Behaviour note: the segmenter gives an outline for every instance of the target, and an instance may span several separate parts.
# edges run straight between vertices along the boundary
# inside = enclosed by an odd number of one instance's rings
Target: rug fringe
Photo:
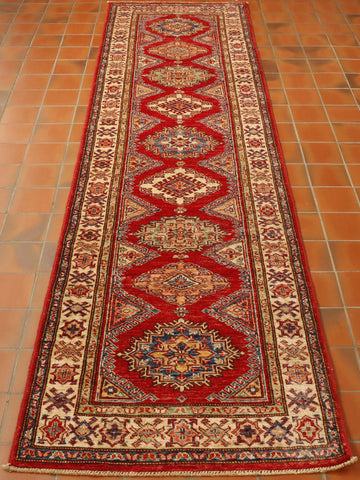
[[[242,471],[197,471],[149,472],[128,472],[100,471],[78,470],[50,469],[35,469],[23,467],[18,467],[14,466],[9,463],[1,466],[5,471],[12,472],[47,474],[78,475],[97,476],[105,477],[108,476],[129,476],[153,477],[160,476],[200,476],[204,475],[209,476],[231,476],[236,475],[240,476],[253,475],[271,475],[294,474],[317,473],[323,473],[338,470],[355,463],[358,461],[358,457],[354,456],[347,461],[335,466],[312,468],[308,469],[288,470],[264,470],[258,471],[254,470]]]

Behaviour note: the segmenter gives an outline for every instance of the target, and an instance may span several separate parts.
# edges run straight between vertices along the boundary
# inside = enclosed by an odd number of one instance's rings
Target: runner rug
[[[41,472],[89,473],[103,475],[212,473],[217,475],[330,470],[354,461],[344,431],[307,272],[267,96],[246,4],[192,4],[120,3],[110,5],[89,119],[66,223],[62,237],[26,397],[9,468]]]

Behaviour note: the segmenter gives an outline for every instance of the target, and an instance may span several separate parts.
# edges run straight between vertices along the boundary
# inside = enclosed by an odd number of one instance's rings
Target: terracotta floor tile
[[[286,89],[286,94],[288,98],[290,104],[295,105],[320,105],[321,101],[320,97],[316,91],[312,89],[305,88],[299,89],[291,89]]]
[[[0,145],[0,164],[17,164],[22,162],[26,149],[26,144],[12,144],[4,143]]]
[[[62,163],[65,153],[67,147],[64,143],[54,144],[56,143],[43,144],[39,144],[31,143],[25,159],[25,163],[32,164],[58,164]]]
[[[284,161],[287,163],[303,163],[303,159],[301,153],[298,143],[294,142],[284,142],[281,144],[282,154],[283,152]]]
[[[334,368],[337,385],[339,390],[348,390],[352,391],[356,390],[360,390],[360,377],[355,355],[353,349],[349,348],[344,348],[332,347],[329,349],[332,360]]]
[[[310,188],[306,187],[296,187],[291,189],[295,200],[296,208],[298,212],[312,212],[316,211],[316,208],[314,200],[313,195]]]
[[[70,23],[72,24],[67,24],[66,29],[66,34],[71,34],[69,35],[76,34],[80,34],[78,35],[85,34],[90,34],[93,32],[93,28],[94,28],[92,24]]]
[[[18,187],[55,187],[57,183],[60,170],[60,165],[24,165],[21,172],[18,183]]]
[[[360,404],[360,392],[340,392],[340,401],[342,405],[345,418],[346,427],[351,440],[356,441],[360,440],[360,410],[358,407]]]
[[[30,307],[33,309],[42,309],[44,305],[45,296],[47,292],[49,284],[50,278],[50,270],[46,273],[39,273],[37,276],[34,287],[34,290]],[[40,316],[38,316],[39,321]]]
[[[334,45],[349,46],[354,46],[357,44],[356,37],[352,34],[345,34],[333,33],[328,35],[329,39]],[[337,27],[337,23],[333,26]]]
[[[10,90],[13,86],[17,78],[17,75],[1,75],[0,78],[0,90]]]
[[[5,224],[0,236],[1,241],[34,241],[43,240],[45,235],[47,224],[48,224],[49,216],[44,214],[9,214],[6,218]]]
[[[18,76],[17,81],[15,85],[15,90],[38,90],[37,94],[39,95],[40,93],[43,95],[42,89],[45,89],[48,83],[49,79],[49,75],[44,74],[40,75],[32,74],[22,74]],[[27,92],[22,94],[23,96],[27,95],[28,97],[31,93]],[[19,92],[17,97],[21,98]],[[31,92],[32,96],[34,92]]]
[[[54,242],[48,242],[44,244],[44,247],[39,270],[42,273],[46,273],[51,272],[53,267],[58,241]]]
[[[345,73],[352,73],[359,74],[360,70],[360,60],[356,59],[340,59],[340,62],[343,69]]]
[[[287,72],[285,73],[296,72],[305,72],[305,73],[310,71],[309,66],[306,60],[304,59],[281,59],[277,61],[277,63],[278,67],[281,72]]]
[[[12,194],[12,190],[10,188],[4,189],[6,188],[1,188],[0,191],[0,211],[1,213],[5,213],[7,211],[10,200]]]
[[[29,140],[33,130],[33,125],[16,125],[16,129],[11,125],[7,125],[3,124],[5,125],[0,125],[0,143],[27,143]]]
[[[327,122],[327,117],[325,111],[323,107],[319,105],[308,105],[304,106],[300,105],[292,105],[291,109],[295,122]]]
[[[315,46],[328,45],[329,43],[325,34],[301,34],[300,37],[302,45],[307,46]]]
[[[330,13],[326,11],[326,5],[325,8],[323,4],[319,4],[324,10],[320,13],[319,14],[320,19],[325,23],[340,23],[340,24],[345,21],[342,15],[337,13]],[[327,6],[329,6],[328,3]]]
[[[276,89],[270,89],[269,91],[271,100],[273,104],[286,104],[287,102],[284,91],[282,89],[278,89],[274,88]]]
[[[278,123],[277,125],[277,129],[280,139],[281,142],[292,142],[297,140],[297,139],[293,124],[289,123]]]
[[[57,143],[66,142],[68,138],[70,128],[70,124],[39,124],[35,127],[32,139],[33,143],[45,143],[52,142]]]
[[[3,350],[1,348],[0,353],[1,374],[0,381],[0,392],[5,392],[5,393],[9,391],[10,383],[12,376],[16,358],[17,354],[17,350],[13,349],[9,349]]]
[[[17,189],[13,200],[9,210],[12,213],[46,213],[51,211],[54,194],[55,193],[53,189],[42,189],[30,188],[28,189]]]
[[[42,102],[44,94],[42,90],[14,90],[9,100],[8,106],[39,106]]]
[[[284,85],[286,89],[299,88],[315,88],[315,83],[311,73],[293,72],[282,72],[282,78]]]
[[[342,303],[338,286],[336,280],[335,274],[331,272],[312,272],[311,277],[312,277],[315,289],[315,293],[320,306],[323,307],[337,307],[342,306]]]
[[[352,181],[355,186],[360,186],[360,164],[349,164],[348,167],[349,175]]]
[[[28,124],[34,124],[37,117],[38,111],[38,107],[22,107],[10,107],[6,108],[0,121],[4,124],[17,124],[21,123]]]
[[[54,72],[57,75],[71,74],[76,74],[83,73],[85,69],[86,63],[84,60],[58,60],[55,65]]]
[[[59,214],[57,215],[52,215],[48,233],[46,240],[49,241],[55,242],[59,240],[59,238],[61,231],[63,223],[63,219],[64,215],[63,214]]]
[[[332,266],[328,249],[326,243],[322,241],[314,241],[306,240],[304,243],[307,257],[308,261],[311,271],[332,271]]]
[[[45,106],[41,109],[38,121],[40,123],[71,123],[73,118],[74,112],[74,106],[69,107],[57,106]]]
[[[81,124],[74,124],[71,129],[71,131],[69,139],[70,142],[75,142],[79,144],[80,144],[83,134],[84,130],[84,126]],[[286,124],[281,124],[284,125]]]
[[[343,142],[356,142],[359,140],[360,136],[360,124],[350,124],[334,123],[333,125],[336,137],[337,137],[338,141]]]
[[[327,344],[328,346],[345,347],[349,347],[353,346],[352,337],[348,325],[345,313],[342,308],[321,308],[321,316],[323,327],[324,327]]]
[[[304,49],[306,56],[310,59],[327,59],[327,60],[335,58],[335,54],[330,46],[305,46]]]
[[[279,88],[283,85],[281,85],[281,81],[279,73],[275,72],[265,72],[265,76],[267,84],[269,88]]]
[[[315,14],[313,13],[293,12],[292,13],[292,17],[295,23],[316,23],[319,21],[318,20]]]
[[[65,89],[63,90],[48,90],[45,97],[44,101],[44,105],[57,105],[62,106],[71,105],[75,105],[77,101],[79,92],[77,90]]]
[[[338,272],[340,284],[343,291],[345,305],[351,307],[360,307],[359,283],[360,281],[360,271],[354,272]]]
[[[31,363],[32,353],[32,349],[20,350],[17,366],[14,370],[15,375],[11,389],[11,393],[20,393],[24,392],[28,375],[28,369],[24,368],[25,365],[29,366]]]
[[[38,46],[42,47],[47,46],[59,46],[62,40],[62,36],[54,34],[55,35],[47,34],[36,34],[34,38],[32,44],[34,46]]]
[[[52,71],[54,62],[53,60],[26,60],[23,65],[22,72],[24,74],[48,74]]]
[[[351,46],[337,46],[336,48],[335,46],[335,51],[339,58],[352,59],[360,59],[360,55],[359,50],[357,47]]]
[[[38,47],[30,50],[27,56],[28,61],[29,60],[48,60],[55,59],[57,55],[58,51],[58,47]]]
[[[315,188],[315,195],[317,199],[320,210],[324,212],[334,212],[338,211],[347,212],[355,212],[359,211],[359,203],[357,198],[352,188],[331,188],[325,187],[323,188]]]
[[[33,34],[9,34],[5,36],[5,37],[2,44],[4,46],[29,46],[32,42],[33,38]]]
[[[273,107],[273,111],[275,118],[276,122],[291,122],[292,120],[289,109],[287,106],[283,105],[274,105]]]
[[[358,308],[347,308],[347,310],[351,326],[352,331],[354,336],[355,342],[358,347],[360,346],[360,309]]]
[[[360,163],[359,161],[360,157],[360,144],[355,143],[351,144],[352,143],[348,144],[342,144],[340,145],[344,158],[345,162],[349,164],[353,164]]]
[[[334,135],[330,126],[328,123],[320,123],[312,124],[306,123],[297,124],[297,130],[301,141],[306,142],[331,142],[335,140]]]
[[[359,238],[360,234],[360,214],[356,213],[324,213],[322,215],[325,227],[329,240],[355,240]]]
[[[334,143],[312,143],[302,142],[302,146],[307,163],[316,164],[341,163],[342,159],[337,145]]]
[[[7,165],[5,164],[1,166],[0,185],[0,187],[11,187],[15,185],[19,172],[19,165],[17,164],[9,164]]]
[[[358,107],[354,106],[329,106],[326,108],[331,121],[334,122],[360,122],[360,111]]]
[[[304,240],[320,240],[324,239],[324,235],[319,217],[317,213],[299,213],[298,215],[301,231],[302,236]]]
[[[355,107],[355,100],[352,94],[350,89],[335,89],[331,88],[329,89],[321,89],[320,91],[321,97],[325,105],[354,105]]]
[[[299,46],[300,42],[297,35],[295,34],[272,34],[271,36],[270,34],[272,44],[275,45],[280,45],[278,46],[284,45]]]
[[[14,394],[9,396],[9,402],[4,422],[1,429],[0,438],[0,443],[11,443],[13,440],[17,419],[21,404],[22,396],[18,394]]]
[[[313,72],[325,72],[329,73],[329,74],[342,72],[342,67],[338,61],[334,60],[325,58],[323,59],[310,59],[308,60],[310,64],[311,70]]]
[[[360,74],[356,73],[346,73],[346,78],[351,88],[360,88]]]
[[[295,187],[301,186],[305,186],[309,185],[309,182],[305,167],[303,164],[288,164],[287,166],[287,170],[291,185]]]
[[[324,27],[318,23],[296,23],[295,26],[298,33],[303,34],[323,34],[324,32]]]
[[[89,46],[83,47],[78,47],[72,46],[70,47],[63,47],[59,50],[58,59],[59,61],[64,60],[71,60],[75,58],[76,56],[77,61],[81,60],[85,60],[88,58],[89,54]]]
[[[78,90],[80,87],[82,79],[82,75],[52,75],[49,85],[49,89],[64,90],[70,89],[71,90]]]
[[[0,348],[8,348],[13,349],[17,348],[20,344],[21,339],[26,317],[26,310],[8,309],[10,310],[0,310],[0,326],[1,330],[0,341]]]
[[[314,77],[317,84],[319,88],[348,88],[348,84],[347,79],[344,74],[340,73],[333,73],[330,75],[326,73],[314,73]]]
[[[0,261],[2,273],[23,273],[36,271],[37,265],[39,261],[41,252],[41,245],[32,243],[4,244],[6,243],[0,245]]]
[[[309,173],[313,186],[345,186],[350,185],[349,177],[343,165],[309,165]]]
[[[277,58],[285,59],[304,58],[304,54],[302,48],[298,46],[294,46],[288,45],[290,46],[278,46],[274,47],[274,51]],[[274,25],[280,25],[278,24],[271,24]]]
[[[53,23],[49,24],[43,23],[45,24],[40,24],[37,33],[39,36],[42,35],[47,35],[51,34],[59,36],[63,34],[65,32],[67,25],[65,24],[55,24]]]

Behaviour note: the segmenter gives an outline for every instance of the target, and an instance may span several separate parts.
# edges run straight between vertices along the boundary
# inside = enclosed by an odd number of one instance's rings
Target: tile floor
[[[85,117],[106,10],[106,2],[86,0],[2,1],[0,7],[0,304],[1,311],[0,360],[0,463],[6,463],[24,385],[35,334],[52,263]],[[256,35],[265,71],[301,225],[306,248],[336,375],[338,387],[354,452],[360,455],[360,377],[359,373],[360,335],[360,209],[360,114],[357,103],[360,98],[360,51],[356,38],[360,31],[360,3],[356,0],[250,0],[250,5]],[[360,463],[339,472],[303,476],[308,480],[360,479]],[[33,475],[1,473],[0,480],[33,479]],[[66,480],[64,476],[43,475],[43,479]],[[284,480],[294,476],[280,476]]]

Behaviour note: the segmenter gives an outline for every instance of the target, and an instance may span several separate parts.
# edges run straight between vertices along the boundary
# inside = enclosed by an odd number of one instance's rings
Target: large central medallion
[[[204,296],[212,294],[229,286],[227,280],[219,275],[212,272],[195,264],[181,262],[165,265],[165,266],[145,273],[136,278],[134,285],[141,290],[145,290],[148,293],[160,297],[167,302],[173,304],[182,305],[195,303]]]
[[[234,360],[244,353],[234,347],[229,338],[222,338],[217,331],[208,329],[207,324],[197,324],[181,319],[165,325],[157,324],[153,331],[145,331],[141,339],[134,339],[131,348],[118,355],[129,362],[129,369],[138,371],[145,377],[151,378],[156,385],[169,386],[182,392],[187,389],[196,386],[209,385],[211,377],[218,377],[224,369],[232,369]]]
[[[147,194],[172,204],[182,205],[189,204],[206,195],[216,192],[220,187],[219,182],[192,169],[180,167],[173,169],[167,169],[152,176],[144,180],[140,184],[140,191]]]
[[[205,70],[186,65],[175,65],[169,66],[152,70],[145,76],[149,78],[149,80],[156,82],[167,87],[174,87],[178,89],[187,87],[191,87],[200,83],[208,80],[214,76],[214,75]]]
[[[196,34],[204,30],[205,26],[202,22],[188,18],[181,17],[180,17],[162,19],[150,24],[149,25],[150,29],[154,32],[168,36],[188,36]]]
[[[209,51],[204,47],[181,41],[177,40],[168,43],[159,45],[153,46],[149,48],[149,53],[155,55],[161,56],[166,58],[166,59],[179,61],[188,59],[202,54],[205,54]]]
[[[151,102],[149,102],[148,107],[151,110],[161,114],[167,117],[175,119],[179,123],[183,122],[183,120],[190,118],[196,115],[210,110],[213,108],[213,104],[193,97],[192,95],[185,94],[181,91],[174,92],[175,93]]]
[[[163,217],[158,221],[153,221],[146,225],[142,225],[139,232],[136,233],[144,244],[156,247],[161,251],[170,251],[180,253],[195,250],[200,250],[205,247],[220,242],[224,235],[218,224],[202,220],[196,217],[178,215],[173,217]]]
[[[221,144],[215,138],[200,131],[195,127],[187,127],[180,125],[174,127],[166,127],[152,135],[148,135],[144,141],[142,142],[146,150],[150,151],[164,158],[171,157],[175,159],[183,159],[187,157],[196,158],[216,149]],[[168,111],[172,111],[175,116],[179,115],[181,108],[185,109],[185,102],[180,108],[180,102],[173,98],[172,104],[168,105]],[[163,100],[154,107],[160,108],[159,105],[167,105],[167,99],[161,99]],[[189,111],[189,101],[186,99],[187,109]],[[195,103],[190,104],[194,109]],[[207,102],[202,103],[206,106]],[[198,102],[196,107],[199,108]]]

